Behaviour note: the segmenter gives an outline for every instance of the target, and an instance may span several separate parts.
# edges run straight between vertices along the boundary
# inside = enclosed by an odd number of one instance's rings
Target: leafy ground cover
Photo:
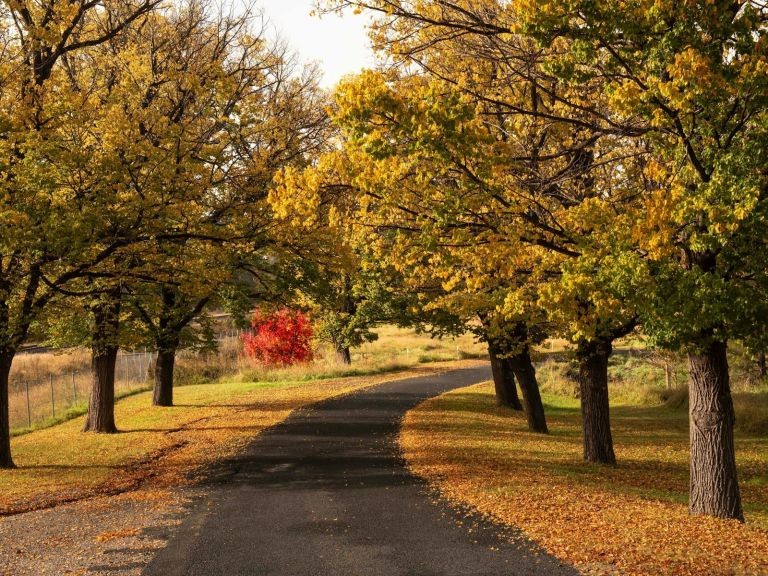
[[[768,437],[739,431],[736,446],[746,523],[687,515],[688,472],[688,431],[686,410],[661,404],[646,406],[625,399],[612,406],[613,433],[619,464],[615,467],[583,464],[581,457],[580,417],[577,399],[562,395],[544,394],[551,435],[529,434],[523,414],[496,407],[492,385],[485,383],[432,399],[406,415],[400,444],[414,472],[430,480],[443,496],[456,503],[471,506],[500,521],[518,527],[554,555],[590,574],[714,574],[745,575],[768,574]],[[736,397],[736,408],[752,405],[765,395],[741,392]]]

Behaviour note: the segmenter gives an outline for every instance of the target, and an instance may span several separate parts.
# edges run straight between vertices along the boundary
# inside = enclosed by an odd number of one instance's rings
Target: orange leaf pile
[[[523,414],[495,406],[492,385],[482,384],[429,400],[406,416],[400,443],[414,472],[429,479],[446,498],[458,504],[471,506],[501,522],[518,527],[550,553],[588,574],[673,575],[768,575],[768,454],[766,438],[737,438],[737,453],[747,523],[687,515],[687,427],[684,414],[665,408],[616,407],[612,410],[613,430],[619,464],[616,468],[584,464],[581,459],[580,419],[576,408],[549,407],[550,436],[528,433]]]

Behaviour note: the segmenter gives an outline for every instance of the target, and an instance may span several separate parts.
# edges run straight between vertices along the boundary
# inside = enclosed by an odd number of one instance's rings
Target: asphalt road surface
[[[144,571],[146,575],[351,576],[492,576],[577,574],[573,569],[563,566],[514,532],[471,515],[460,513],[435,499],[423,482],[409,473],[397,452],[396,437],[400,421],[405,412],[429,397],[491,378],[489,369],[475,368],[388,383],[325,402],[298,413],[254,440],[243,454],[218,475],[207,498],[197,503],[169,542]]]

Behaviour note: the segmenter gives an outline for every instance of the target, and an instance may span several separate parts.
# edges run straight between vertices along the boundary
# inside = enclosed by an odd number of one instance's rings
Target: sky
[[[333,87],[344,75],[356,72],[365,67],[373,67],[374,59],[365,30],[366,17],[349,13],[341,17],[334,15],[325,15],[321,18],[311,15],[313,0],[258,0],[257,5],[263,8],[265,16],[274,29],[285,39],[303,62],[318,62],[324,74],[322,83],[323,87]]]

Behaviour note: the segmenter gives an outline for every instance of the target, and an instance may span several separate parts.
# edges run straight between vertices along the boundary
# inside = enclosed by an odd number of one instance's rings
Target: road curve
[[[577,574],[517,535],[510,542],[510,531],[476,517],[459,514],[443,503],[434,501],[423,482],[409,473],[397,452],[396,437],[401,417],[410,409],[429,397],[490,378],[489,369],[475,368],[392,382],[327,401],[303,410],[256,438],[242,455],[230,463],[214,483],[208,497],[197,503],[164,549],[150,563],[143,574],[150,576],[244,575],[253,576],[455,576],[570,575]]]

